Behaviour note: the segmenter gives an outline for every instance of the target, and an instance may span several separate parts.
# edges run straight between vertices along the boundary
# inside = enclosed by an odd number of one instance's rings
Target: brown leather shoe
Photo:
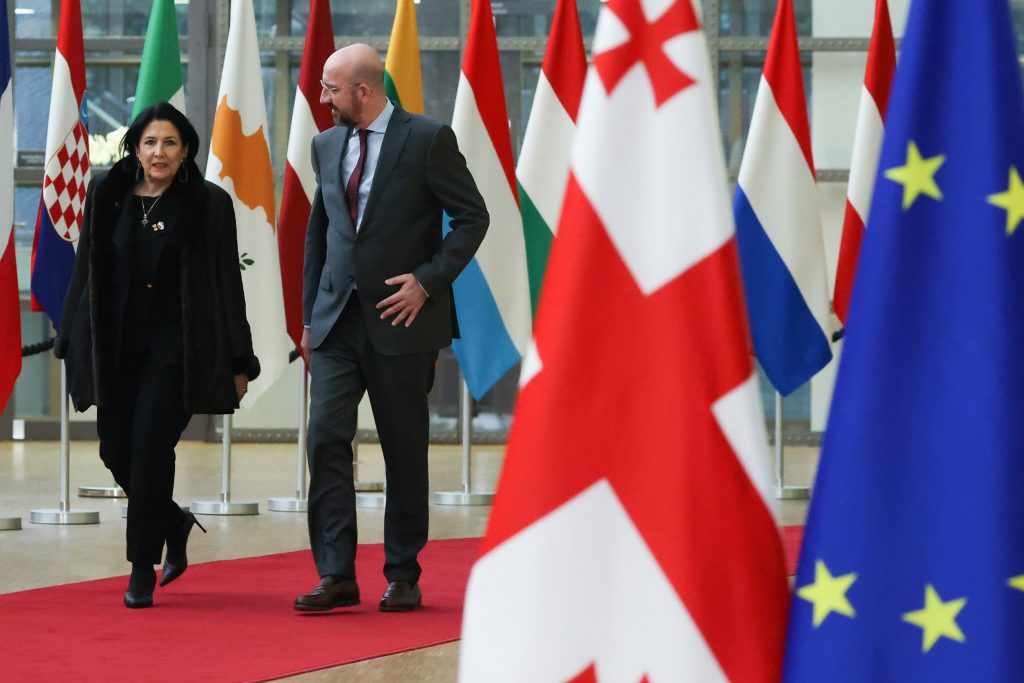
[[[419,586],[405,581],[392,581],[379,602],[379,611],[384,612],[399,612],[412,611],[421,607],[422,601],[422,594]]]
[[[326,611],[339,607],[354,606],[360,604],[360,594],[356,580],[336,581],[331,575],[323,578],[316,588],[308,594],[299,596],[295,599],[294,608],[299,611]]]

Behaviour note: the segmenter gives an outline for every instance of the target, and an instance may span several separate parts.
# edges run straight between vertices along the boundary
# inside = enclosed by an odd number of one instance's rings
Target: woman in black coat
[[[187,566],[186,543],[196,517],[172,501],[176,445],[192,413],[232,413],[259,370],[245,313],[232,201],[225,191],[204,180],[194,160],[199,147],[198,135],[186,117],[165,101],[140,112],[121,141],[123,156],[109,172],[94,179],[88,188],[79,245],[54,354],[65,359],[69,390],[77,411],[96,405],[101,459],[128,495],[127,556],[133,567],[124,602],[127,607],[150,607],[164,545],[167,549],[160,586],[178,578]]]

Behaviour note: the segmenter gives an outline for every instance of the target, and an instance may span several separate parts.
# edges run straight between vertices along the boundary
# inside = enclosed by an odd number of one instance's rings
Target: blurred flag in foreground
[[[20,300],[16,266],[13,228],[14,212],[14,184],[13,173],[14,151],[14,125],[9,36],[6,0],[0,0],[0,328],[5,330],[0,343],[0,413],[4,410],[22,366],[21,343]]]
[[[757,393],[731,212],[706,43],[690,0],[656,6],[636,0],[610,0],[603,6],[594,40],[594,58],[583,93],[564,207],[550,258],[531,351],[524,360],[521,391],[489,527],[468,584],[462,634],[460,672],[462,681],[778,681],[781,668],[788,591],[779,536],[772,514],[764,424]]]
[[[911,4],[899,68],[892,91],[876,187],[859,261],[845,342],[795,586],[785,669],[787,681],[1018,681],[1024,671],[1024,540],[1024,356],[1024,182],[1024,97],[1008,0],[916,0]]]

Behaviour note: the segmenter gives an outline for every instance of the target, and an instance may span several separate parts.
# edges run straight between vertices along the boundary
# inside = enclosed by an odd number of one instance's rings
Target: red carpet
[[[128,578],[118,577],[0,595],[0,680],[150,681],[243,681],[266,680],[452,641],[459,637],[465,587],[480,539],[432,540],[422,553],[424,605],[417,613],[381,614],[376,604],[387,583],[382,575],[383,546],[361,545],[357,563],[363,605],[317,614],[301,614],[291,609],[294,596],[310,590],[317,581],[309,550],[244,559],[195,564],[174,584],[156,591],[154,608],[129,611],[120,603]]]

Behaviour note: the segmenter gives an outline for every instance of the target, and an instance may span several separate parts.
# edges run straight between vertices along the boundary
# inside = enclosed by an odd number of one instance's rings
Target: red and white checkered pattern
[[[80,120],[75,125],[66,137],[63,144],[49,160],[46,167],[43,188],[43,198],[47,213],[58,235],[65,241],[76,242],[79,238],[80,226],[88,181],[90,168],[88,154],[88,132]]]

